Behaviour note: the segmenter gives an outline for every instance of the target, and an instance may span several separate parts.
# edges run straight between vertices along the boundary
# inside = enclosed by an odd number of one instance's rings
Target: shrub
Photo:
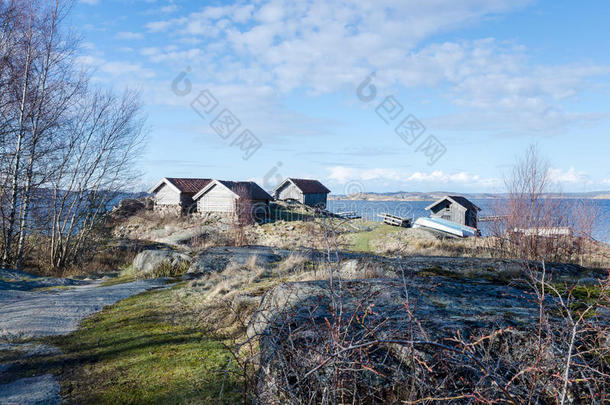
[[[174,266],[168,261],[163,261],[160,265],[151,272],[145,274],[146,279],[147,278],[178,277],[184,275],[190,266],[190,262],[182,262]]]

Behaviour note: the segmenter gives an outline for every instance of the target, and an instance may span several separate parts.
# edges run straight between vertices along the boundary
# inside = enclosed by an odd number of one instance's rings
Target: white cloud
[[[438,125],[456,129],[483,129],[514,133],[525,131],[540,133],[560,132],[568,126],[601,118],[600,114],[568,111],[561,103],[591,87],[590,81],[593,77],[610,75],[610,66],[576,65],[541,66],[532,63],[524,47],[490,38],[470,41],[434,43],[418,49],[422,41],[433,34],[475,21],[493,14],[514,10],[528,4],[530,0],[466,0],[458,2],[448,0],[420,1],[366,0],[356,3],[330,2],[319,0],[304,2],[291,2],[287,0],[265,0],[255,6],[238,4],[215,7],[208,6],[186,16],[151,22],[145,25],[150,32],[165,32],[179,48],[171,51],[161,49],[146,55],[153,63],[188,64],[201,68],[200,75],[208,80],[255,85],[265,84],[283,93],[301,87],[314,94],[331,92],[348,87],[353,90],[372,69],[377,71],[376,83],[380,90],[397,86],[447,88],[447,96],[458,107],[457,114],[447,117],[438,117]]]
[[[328,179],[336,182],[342,184],[352,181],[360,181],[365,182],[374,180],[379,181],[389,181],[402,184],[413,183],[450,184],[452,183],[463,184],[471,184],[485,186],[490,186],[498,184],[498,180],[491,178],[482,178],[478,175],[465,172],[446,173],[440,170],[436,170],[431,172],[422,172],[418,171],[414,172],[385,168],[361,169],[343,166],[334,166],[328,168],[329,172]]]
[[[464,0],[460,2],[449,0],[437,0],[428,2],[384,0],[369,0],[347,3],[316,0],[309,2],[292,2],[285,0],[266,0],[258,6],[238,4],[219,7],[208,6],[186,16],[147,23],[147,28],[152,32],[166,31],[181,35],[195,35],[207,38],[221,36],[224,49],[236,52],[237,59],[251,57],[273,69],[278,79],[282,79],[282,68],[293,68],[304,64],[311,73],[301,79],[313,87],[317,81],[337,79],[326,76],[340,74],[348,77],[354,67],[360,68],[363,63],[367,69],[378,64],[397,66],[404,62],[406,53],[431,34],[475,20],[489,14],[519,8],[530,0],[507,1]],[[286,87],[300,84],[287,82]],[[338,84],[345,84],[345,76]],[[326,71],[334,65],[338,68]],[[218,30],[220,24],[223,31]]]
[[[120,39],[129,40],[134,40],[141,39],[144,37],[142,33],[139,33],[126,31],[124,32],[119,32],[116,34],[116,38]]]
[[[119,61],[109,61],[102,64],[99,68],[100,71],[108,74],[114,77],[126,75],[136,75],[142,78],[152,78],[156,76],[153,70],[145,68],[139,63],[135,63]]]
[[[77,58],[76,62],[88,69],[93,69],[93,81],[107,81],[111,79],[115,82],[121,82],[128,87],[138,87],[137,84],[141,84],[143,80],[149,80],[156,77],[154,70],[143,66],[141,63],[135,63],[124,61],[110,61],[105,59],[100,55],[82,55]]]
[[[91,51],[96,49],[96,47],[94,43],[86,41],[81,43],[81,47],[84,51],[85,50]]]
[[[170,4],[172,5],[168,5],[161,8],[160,11],[163,13],[171,13],[177,10],[178,8],[178,6],[174,4]]]
[[[91,67],[95,65],[99,60],[93,56],[89,55],[83,55],[76,58],[76,62],[84,66]]]
[[[410,175],[407,179],[408,181],[429,182],[440,182],[444,183],[451,182],[476,182],[480,180],[480,175],[472,175],[466,172],[460,172],[452,174],[446,174],[439,170],[430,173],[420,172],[416,172]]]
[[[380,179],[401,180],[401,174],[399,171],[391,169],[376,168],[372,169],[359,169],[342,166],[335,166],[328,169],[330,172],[328,178],[337,182],[343,184],[349,181],[360,180],[366,181],[367,180],[376,180]]]
[[[161,21],[151,22],[146,24],[146,28],[151,32],[159,32],[164,31],[171,27],[175,22],[174,20],[169,20],[171,21]]]
[[[574,167],[570,167],[567,171],[557,168],[549,168],[549,175],[552,182],[560,184],[562,183],[567,184],[590,184],[591,182],[589,175],[583,171],[577,171]]]

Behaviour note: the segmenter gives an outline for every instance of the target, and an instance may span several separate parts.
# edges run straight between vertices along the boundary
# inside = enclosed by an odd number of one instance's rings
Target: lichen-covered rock
[[[404,320],[409,316],[403,306],[408,302],[417,303],[413,315],[429,326],[430,332],[442,335],[447,331],[456,331],[460,329],[466,334],[475,326],[486,327],[490,325],[525,325],[537,316],[537,307],[531,299],[531,295],[518,288],[483,281],[453,280],[449,281],[435,277],[409,278],[405,287],[402,279],[343,280],[340,285],[335,281],[334,297],[340,301],[344,311],[362,310],[372,304],[377,315],[387,320]],[[281,320],[285,317],[293,321],[316,318],[322,319],[332,317],[330,300],[332,295],[329,280],[298,282],[281,284],[265,294],[257,313],[253,317],[247,332],[249,336],[269,334],[272,329],[282,328]]]
[[[286,395],[286,381],[292,378],[296,381],[323,362],[334,339],[339,339],[345,345],[355,344],[365,335],[370,339],[423,339],[440,342],[447,338],[460,336],[466,339],[486,330],[507,327],[526,329],[536,326],[537,306],[523,290],[483,281],[451,280],[433,276],[408,278],[405,283],[402,279],[382,279],[335,281],[333,288],[327,280],[283,284],[266,293],[248,328],[248,337],[259,337],[260,360],[258,395],[260,405],[279,403]],[[376,352],[384,358],[380,373],[386,366],[390,373],[402,360],[404,348],[387,345]],[[319,371],[320,385],[325,384],[324,376],[331,372],[323,369]],[[299,387],[288,387],[292,395],[299,397]],[[383,384],[370,375],[370,384]]]
[[[194,259],[187,273],[191,275],[204,274],[217,271],[222,271],[230,265],[246,266],[250,264],[261,267],[266,267],[285,258],[289,253],[283,252],[269,247],[263,246],[231,247],[212,247],[198,253]]]

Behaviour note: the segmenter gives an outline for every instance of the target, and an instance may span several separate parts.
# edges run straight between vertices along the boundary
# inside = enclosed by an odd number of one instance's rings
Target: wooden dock
[[[387,213],[382,213],[377,215],[377,216],[382,218],[383,219],[383,223],[390,225],[402,227],[406,227],[407,228],[411,226],[411,220],[412,219],[395,216]]]

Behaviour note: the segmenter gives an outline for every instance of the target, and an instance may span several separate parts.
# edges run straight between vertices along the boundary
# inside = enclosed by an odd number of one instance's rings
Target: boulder
[[[445,332],[455,332],[459,330],[463,336],[468,336],[474,327],[484,328],[492,325],[509,326],[531,325],[530,321],[535,320],[537,316],[537,306],[532,299],[531,295],[518,288],[484,281],[464,280],[449,280],[438,277],[418,277],[406,279],[406,287],[402,279],[389,279],[343,280],[340,287],[335,280],[335,289],[331,290],[329,280],[284,283],[267,292],[262,299],[260,307],[252,318],[248,330],[249,337],[256,335],[273,336],[284,326],[281,319],[290,319],[291,322],[316,319],[320,320],[332,318],[331,307],[331,298],[333,294],[341,303],[343,310],[348,316],[356,310],[363,310],[369,306],[374,306],[376,315],[385,320],[392,320],[400,330],[400,324],[409,317],[403,306],[409,301],[418,303],[412,314],[421,321],[432,335],[445,336]]]
[[[230,265],[244,266],[253,262],[257,266],[267,268],[272,264],[283,259],[287,255],[283,252],[276,252],[273,248],[264,246],[246,246],[244,247],[212,247],[198,253],[187,272],[190,275],[205,274],[211,272],[219,272],[224,270]]]
[[[521,290],[484,281],[449,280],[439,277],[414,277],[406,280],[406,289],[402,279],[343,280],[340,286],[336,280],[333,289],[328,280],[290,283],[279,285],[265,294],[257,311],[251,319],[247,333],[250,338],[259,337],[260,361],[258,388],[259,404],[278,404],[288,393],[297,401],[306,401],[311,389],[319,390],[317,395],[322,395],[330,389],[327,376],[333,373],[333,362],[310,375],[306,373],[325,363],[325,353],[336,344],[343,347],[358,343],[360,339],[410,339],[443,342],[448,338],[459,336],[468,339],[491,329],[508,328],[534,328],[537,320],[537,305]],[[380,360],[377,370],[381,374],[390,374],[395,381],[400,381],[410,371],[405,365],[408,348],[395,344],[381,344],[372,352]],[[387,381],[374,375],[364,373],[359,384],[381,390]],[[286,386],[285,382],[302,380],[306,375],[309,380],[306,385]],[[436,351],[427,349],[431,352],[419,353],[421,359],[428,360]]]
[[[163,262],[170,263],[173,268],[190,263],[192,258],[189,255],[169,249],[165,249],[163,250],[145,250],[139,253],[135,258],[132,265],[134,269],[137,273],[146,274],[154,272]]]
[[[121,219],[127,218],[133,215],[142,210],[148,210],[151,204],[151,199],[147,198],[131,199],[122,199],[116,207],[114,207],[111,214],[114,218]]]

